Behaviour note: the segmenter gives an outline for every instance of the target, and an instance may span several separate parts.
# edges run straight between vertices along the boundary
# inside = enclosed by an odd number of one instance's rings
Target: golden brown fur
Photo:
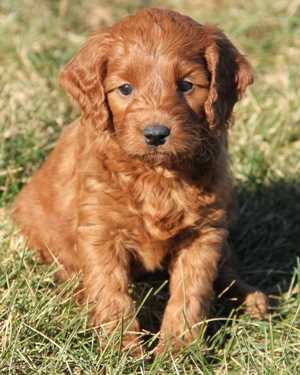
[[[69,62],[60,75],[60,84],[75,100],[81,108],[81,118],[66,128],[48,159],[18,195],[13,208],[13,216],[32,247],[37,249],[43,261],[49,263],[55,259],[61,266],[58,276],[62,281],[77,273],[81,273],[83,290],[91,305],[91,323],[109,333],[115,328],[121,318],[130,323],[124,338],[124,346],[133,342],[139,329],[138,321],[134,319],[135,309],[127,288],[136,270],[142,268],[149,272],[166,265],[170,273],[170,296],[161,325],[159,351],[168,340],[175,348],[181,343],[189,344],[197,335],[200,321],[206,317],[213,294],[213,285],[217,278],[221,289],[233,283],[232,289],[253,315],[263,316],[267,308],[266,296],[242,282],[235,273],[227,243],[228,227],[232,202],[232,188],[227,159],[227,127],[234,105],[252,81],[252,72],[248,63],[221,31],[214,27],[200,25],[191,19],[171,11],[154,9],[146,9],[122,20],[110,28],[92,35],[76,56]],[[166,143],[156,147],[149,147],[145,142],[143,131],[150,124],[165,124],[171,131]],[[194,86],[190,92],[180,92],[178,82],[182,80],[192,82]],[[126,83],[132,84],[133,94],[123,96],[118,88]]]

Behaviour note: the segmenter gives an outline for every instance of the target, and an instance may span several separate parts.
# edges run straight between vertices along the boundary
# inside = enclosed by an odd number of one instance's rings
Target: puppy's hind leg
[[[238,303],[244,306],[246,312],[252,317],[258,319],[265,319],[267,315],[269,306],[268,301],[268,297],[262,292],[259,289],[252,286],[243,281],[238,274],[235,260],[227,243],[224,247],[224,256],[222,264],[221,262],[219,273],[215,285],[217,295],[225,296],[229,298],[236,298]]]

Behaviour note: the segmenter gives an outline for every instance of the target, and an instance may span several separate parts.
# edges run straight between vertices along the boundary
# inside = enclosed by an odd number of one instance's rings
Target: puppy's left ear
[[[210,128],[226,127],[230,119],[234,105],[243,95],[246,89],[253,81],[253,74],[251,66],[245,57],[240,53],[223,33],[217,28],[210,26],[204,26],[204,33],[206,42],[206,46],[204,54],[211,78],[208,98],[204,107],[207,118]]]
[[[103,84],[105,74],[107,58],[107,41],[110,34],[106,31],[100,31],[91,35],[77,54],[68,62],[59,75],[59,82],[61,86],[79,105],[83,117],[91,119],[98,129],[103,129],[107,126],[108,113]]]

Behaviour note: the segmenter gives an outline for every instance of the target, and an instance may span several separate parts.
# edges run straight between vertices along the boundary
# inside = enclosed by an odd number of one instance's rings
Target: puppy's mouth
[[[149,147],[149,151],[139,156],[139,159],[143,160],[144,162],[155,165],[168,165],[171,163],[173,164],[176,158],[175,155],[174,155],[169,152],[163,151],[158,148],[154,147]]]
[[[218,149],[217,145],[211,145],[209,147],[203,143],[197,147],[197,152],[186,152],[186,150],[170,150],[163,147],[148,147],[147,152],[135,156],[140,160],[148,164],[155,166],[161,166],[170,169],[180,169],[185,166],[192,164],[205,164],[210,161],[215,159],[218,153]]]

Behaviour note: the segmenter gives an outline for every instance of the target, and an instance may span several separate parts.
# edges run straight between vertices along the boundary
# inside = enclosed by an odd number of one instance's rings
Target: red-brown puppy
[[[268,308],[265,295],[239,280],[232,265],[227,243],[229,216],[232,203],[232,187],[227,158],[227,128],[234,105],[252,82],[252,73],[248,62],[218,28],[198,24],[190,18],[168,10],[145,9],[132,16],[126,17],[112,27],[93,34],[75,57],[69,62],[60,75],[60,84],[78,102],[81,109],[81,118],[66,128],[48,159],[19,194],[14,204],[13,216],[32,247],[38,250],[44,262],[58,261],[61,266],[58,276],[63,281],[75,273],[81,273],[83,290],[91,305],[91,322],[109,334],[123,318],[128,324],[123,342],[126,347],[134,343],[139,327],[133,302],[127,290],[136,268],[152,271],[167,264],[170,274],[170,298],[165,311],[160,332],[160,350],[169,342],[174,347],[191,342],[198,334],[199,324],[207,315],[213,295],[213,286],[217,276],[224,287],[233,284],[232,289],[253,315],[262,317]]]

